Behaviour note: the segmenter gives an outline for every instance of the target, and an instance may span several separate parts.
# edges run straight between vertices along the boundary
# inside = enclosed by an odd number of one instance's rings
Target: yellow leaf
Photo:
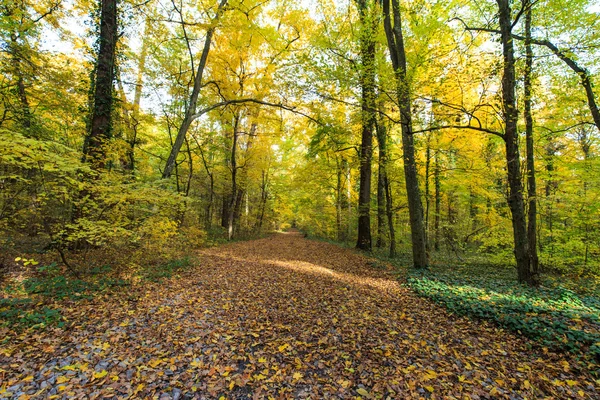
[[[340,385],[344,388],[348,388],[351,384],[351,382],[347,380],[342,380],[340,383]]]
[[[235,386],[235,382],[233,381],[231,381],[229,385],[229,390],[233,390],[234,386]]]
[[[94,372],[93,375],[92,380],[96,379],[100,379],[106,376],[109,373],[105,370],[103,370],[99,372]]]
[[[266,379],[266,376],[265,376],[261,374],[255,374],[257,375],[253,375],[254,380],[258,381]]]
[[[576,385],[579,383],[576,381],[570,380],[566,380],[567,385],[571,386],[571,387]]]
[[[357,393],[362,396],[367,397],[371,396],[370,395],[368,391],[363,388],[359,388],[358,390],[357,388]]]
[[[112,380],[116,382],[117,381],[119,380],[119,376],[117,375],[115,375],[111,377]]]
[[[431,393],[433,393],[434,389],[432,386],[425,386],[425,389],[429,391]]]
[[[497,395],[499,392],[497,388],[495,387],[494,387],[491,389],[489,394],[492,395]]]
[[[25,381],[23,382],[33,381],[34,377],[32,376],[28,376],[22,380]]]
[[[286,344],[284,344],[278,347],[279,352],[281,352],[285,351],[288,347],[289,346],[286,342]]]
[[[437,374],[436,372],[432,370],[428,370],[426,373],[425,378],[425,380],[428,380],[437,378]]]
[[[153,368],[155,368],[162,363],[162,360],[158,359],[153,359],[155,360],[151,360],[148,364],[149,365]]]
[[[293,379],[295,380],[299,380],[302,379],[303,375],[303,374],[299,372],[295,372],[293,375]]]
[[[265,357],[260,357],[258,360],[259,363],[265,363],[267,361]]]
[[[531,385],[529,381],[527,380],[525,380],[523,384],[524,388],[526,389],[530,389],[531,387]]]
[[[458,378],[459,382],[464,382],[466,378],[464,375],[459,375]]]
[[[144,384],[142,383],[140,383],[136,388],[133,393],[133,395],[135,395],[141,391],[144,387]]]
[[[59,384],[64,383],[68,381],[69,381],[70,378],[66,376],[60,376],[56,379],[56,383]]]

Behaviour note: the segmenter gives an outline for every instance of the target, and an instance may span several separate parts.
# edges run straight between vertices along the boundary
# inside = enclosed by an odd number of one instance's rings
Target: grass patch
[[[452,268],[445,266],[437,266],[428,271],[410,271],[406,283],[419,295],[427,298],[445,307],[453,313],[480,319],[493,321],[503,327],[536,341],[544,347],[577,353],[597,367],[600,360],[600,297],[597,291],[590,291],[590,287],[579,293],[571,289],[575,284],[562,277],[560,283],[551,277],[545,279],[542,287],[535,289],[518,284],[515,278],[515,271],[507,268],[482,267],[475,265],[465,265]]]

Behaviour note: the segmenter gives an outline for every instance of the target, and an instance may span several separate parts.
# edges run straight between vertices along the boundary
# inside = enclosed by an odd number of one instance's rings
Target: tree
[[[225,9],[228,0],[221,0],[215,13],[209,24],[205,37],[204,44],[199,62],[193,78],[193,88],[188,101],[184,118],[180,126],[162,174],[163,178],[168,178],[172,173],[175,166],[177,156],[184,142],[188,131],[192,123],[198,116],[196,113],[199,94],[202,87],[204,70],[206,66],[212,40],[217,24]],[[182,25],[185,26],[185,22],[182,21]]]
[[[378,22],[376,16],[376,1],[362,0],[357,0],[360,22],[360,56],[361,60],[360,71],[361,103],[361,125],[362,123],[360,154],[360,181],[358,207],[358,234],[356,248],[369,251],[372,247],[370,209],[371,195],[373,139],[373,133],[376,123],[375,106],[375,58],[376,44],[375,40]]]
[[[530,0],[525,0],[523,4],[525,10],[525,46],[526,54],[524,80],[524,111],[526,142],[526,157],[527,177],[528,199],[528,225],[527,229],[530,270],[534,276],[531,280],[531,284],[537,284],[539,271],[539,263],[537,247],[537,194],[535,170],[534,145],[533,130],[532,103],[532,82],[533,60],[533,52],[531,44],[532,18],[532,11],[533,5]]]
[[[527,232],[520,161],[519,138],[517,127],[518,112],[516,103],[515,90],[516,84],[514,51],[512,34],[513,20],[509,0],[497,0],[499,12],[498,17],[500,28],[503,53],[502,96],[502,102],[505,128],[503,137],[505,145],[509,190],[508,203],[511,211],[514,243],[514,252],[517,265],[518,278],[520,282],[535,285],[539,284],[538,270],[532,269],[531,256]]]
[[[407,77],[407,66],[405,48],[401,22],[400,6],[398,0],[392,0],[392,7],[390,15],[390,0],[383,0],[384,26],[390,57],[396,80],[396,93],[400,114],[400,122],[402,133],[402,142],[404,169],[410,221],[413,262],[415,268],[426,268],[428,264],[428,257],[426,247],[426,239],[423,218],[423,210],[419,186],[415,156],[414,137],[412,122],[410,87]]]
[[[115,75],[115,58],[118,35],[118,24],[117,19],[118,7],[117,0],[101,0],[99,46],[95,68],[94,91],[94,100],[91,121],[91,129],[84,145],[84,157],[97,169],[103,169],[105,166],[107,149],[106,148],[111,137],[111,116],[113,101],[113,86]]]

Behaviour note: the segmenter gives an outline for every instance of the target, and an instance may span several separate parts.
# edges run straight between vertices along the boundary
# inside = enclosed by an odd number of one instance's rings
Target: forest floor
[[[600,398],[597,381],[569,355],[547,351],[492,324],[454,316],[428,300],[418,297],[400,282],[392,267],[335,245],[304,239],[298,232],[199,250],[194,266],[174,277],[155,283],[145,282],[76,302],[64,301],[62,311],[66,326],[22,331],[0,328],[0,360],[0,398],[216,398],[397,398]]]

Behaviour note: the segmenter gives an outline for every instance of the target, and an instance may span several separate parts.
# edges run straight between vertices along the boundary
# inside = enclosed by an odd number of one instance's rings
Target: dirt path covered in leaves
[[[0,398],[49,398],[205,398],[209,399],[278,398],[489,398],[600,398],[595,381],[566,356],[529,349],[528,343],[490,325],[452,316],[428,301],[419,298],[395,281],[391,271],[373,267],[369,259],[349,250],[324,243],[306,240],[296,232],[199,251],[199,263],[181,276],[156,284],[136,285],[120,293],[68,304],[63,311],[69,322],[67,328],[17,334],[5,329],[0,336],[9,335],[0,348]]]

